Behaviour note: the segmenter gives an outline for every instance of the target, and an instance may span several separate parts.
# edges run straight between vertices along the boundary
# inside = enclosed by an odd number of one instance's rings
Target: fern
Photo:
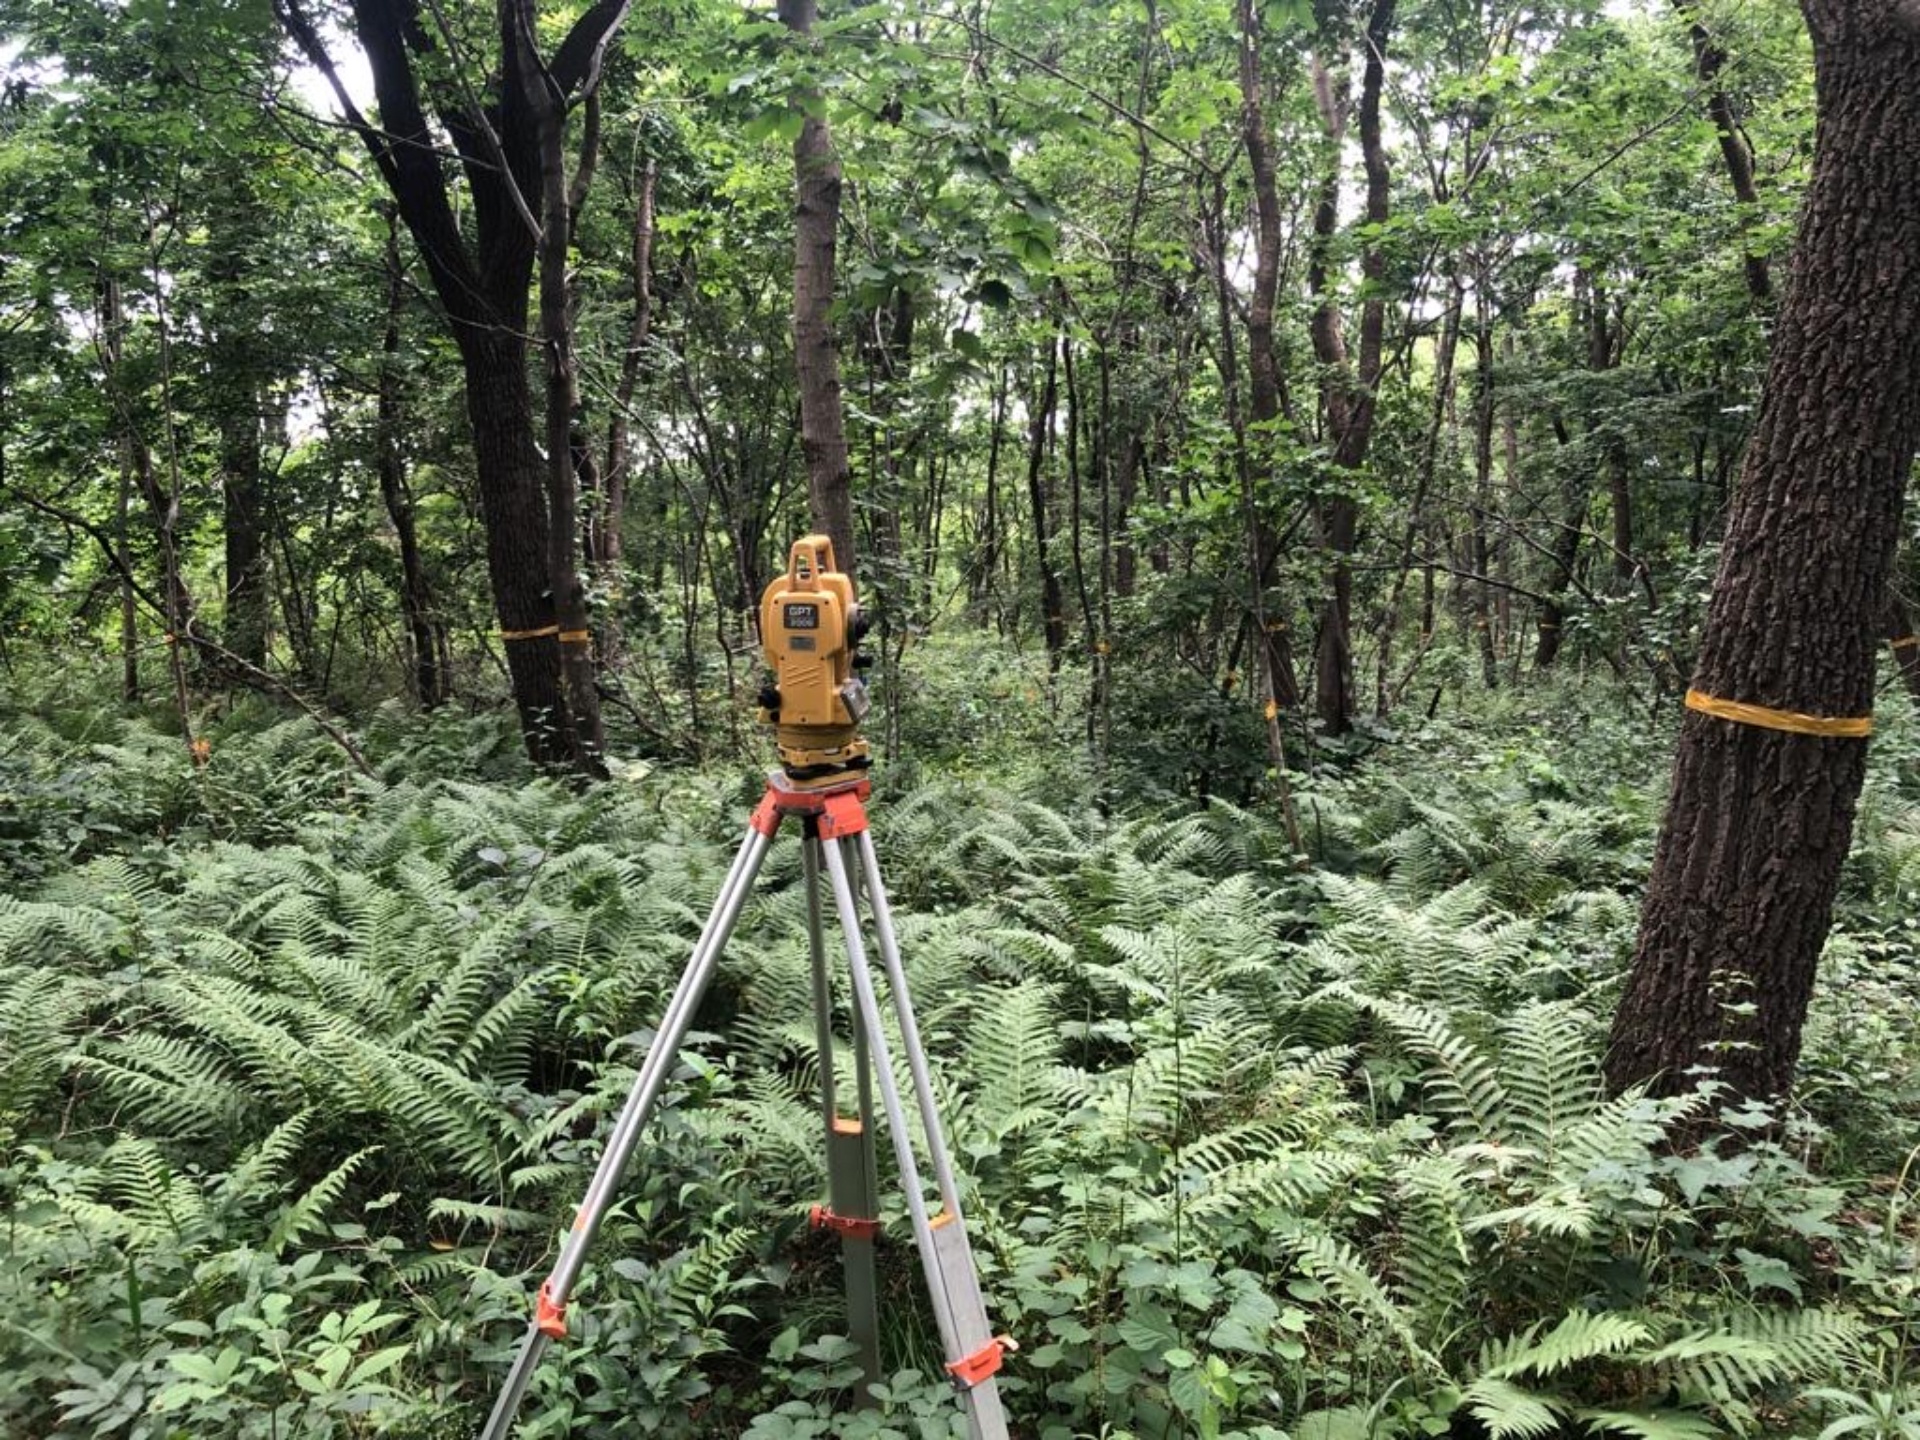
[[[277,1253],[319,1226],[325,1213],[337,1203],[352,1176],[375,1150],[371,1147],[350,1154],[283,1209],[274,1221],[267,1237],[267,1250]]]
[[[976,1012],[966,1056],[969,1069],[979,1082],[975,1103],[991,1140],[998,1142],[1033,1128],[1051,1126],[1059,1122],[1057,1069],[1060,1056],[1055,992],[1043,984],[1029,982],[994,993]]]
[[[1510,1380],[1528,1376],[1549,1378],[1580,1362],[1620,1354],[1646,1342],[1652,1337],[1645,1323],[1617,1313],[1573,1311],[1545,1332],[1537,1325],[1518,1336],[1488,1343],[1482,1352],[1478,1369],[1481,1379]]]

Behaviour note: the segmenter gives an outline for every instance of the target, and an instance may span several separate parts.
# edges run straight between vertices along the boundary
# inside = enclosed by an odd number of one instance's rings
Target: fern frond
[[[1538,1393],[1505,1380],[1483,1376],[1471,1384],[1463,1393],[1463,1403],[1470,1412],[1484,1424],[1492,1440],[1538,1440],[1559,1430],[1570,1407],[1569,1402],[1558,1396]]]
[[[1524,1376],[1550,1377],[1580,1362],[1622,1354],[1648,1341],[1652,1334],[1645,1322],[1617,1313],[1572,1310],[1551,1329],[1542,1334],[1537,1324],[1521,1335],[1490,1343],[1483,1349],[1477,1371],[1482,1379],[1509,1380]]]
[[[1725,1432],[1702,1414],[1670,1409],[1642,1411],[1584,1408],[1573,1411],[1574,1416],[1593,1433],[1626,1435],[1638,1440],[1711,1440]]]
[[[266,1243],[270,1253],[281,1254],[292,1243],[318,1226],[326,1213],[338,1200],[355,1172],[367,1158],[379,1150],[374,1146],[357,1151],[348,1156],[282,1210],[273,1223]]]

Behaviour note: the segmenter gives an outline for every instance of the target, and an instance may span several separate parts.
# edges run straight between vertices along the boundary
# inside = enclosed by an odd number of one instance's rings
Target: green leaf
[[[1172,1317],[1165,1311],[1153,1306],[1137,1306],[1115,1327],[1123,1341],[1133,1349],[1145,1355],[1160,1357],[1180,1344],[1179,1331]]]

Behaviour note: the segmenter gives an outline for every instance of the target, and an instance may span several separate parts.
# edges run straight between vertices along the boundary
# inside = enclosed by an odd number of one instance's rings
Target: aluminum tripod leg
[[[828,1206],[814,1209],[815,1224],[839,1232],[847,1303],[848,1338],[856,1346],[862,1377],[857,1393],[862,1406],[875,1404],[869,1386],[884,1380],[879,1348],[879,1310],[875,1247],[878,1211],[870,1072],[864,1023],[855,1014],[853,1056],[858,1108],[852,1116],[841,1115],[836,1099],[832,984],[827,957],[820,897],[820,841],[810,820],[802,842],[803,883],[805,887],[814,1010],[828,1170]]]
[[[763,862],[772,839],[757,829],[749,829],[644,1059],[552,1272],[541,1288],[540,1304],[481,1436],[483,1440],[505,1440],[549,1338],[555,1333],[564,1334],[564,1307],[664,1083],[676,1064],[677,1054]]]
[[[896,1159],[948,1367],[961,1386],[972,1440],[1008,1440],[1007,1424],[991,1369],[997,1369],[999,1356],[985,1312],[932,1090],[926,1058],[916,1031],[894,934],[869,836],[863,828],[858,836],[822,846],[848,953],[850,977],[873,1056],[875,1074],[891,1132]],[[888,1056],[880,1006],[866,952],[846,856],[851,855],[861,864],[873,910],[876,934],[894,998],[922,1122],[941,1194],[942,1210],[938,1216],[929,1216],[905,1106]]]

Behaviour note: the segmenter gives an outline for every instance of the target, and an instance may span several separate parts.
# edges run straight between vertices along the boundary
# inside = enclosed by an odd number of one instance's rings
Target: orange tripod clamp
[[[552,1279],[550,1278],[541,1284],[537,1297],[535,1319],[538,1330],[553,1339],[566,1338],[567,1328],[564,1303],[556,1302],[552,1294]]]
[[[841,1215],[825,1205],[816,1204],[811,1207],[809,1221],[812,1228],[831,1230],[850,1238],[873,1239],[880,1229],[880,1222],[876,1219]]]
[[[950,1364],[946,1367],[960,1385],[970,1388],[978,1385],[1001,1369],[1005,1354],[1018,1348],[1016,1343],[1010,1336],[998,1336],[991,1339],[977,1351]]]

